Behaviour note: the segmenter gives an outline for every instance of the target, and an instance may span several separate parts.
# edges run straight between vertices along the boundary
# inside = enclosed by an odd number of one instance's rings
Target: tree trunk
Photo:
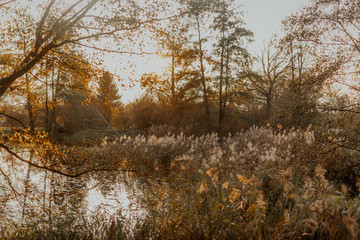
[[[219,84],[219,107],[218,132],[219,136],[221,135],[222,131],[222,127],[224,116],[223,97],[223,81],[224,63],[224,41],[224,31],[222,34],[222,41],[220,65],[220,69]]]
[[[28,75],[25,75],[26,87],[27,98],[28,112],[29,123],[30,127],[30,131],[31,135],[33,135],[35,130],[33,116],[32,108],[32,104],[30,88],[30,83],[28,77]],[[27,198],[29,190],[29,185],[31,170],[31,166],[29,162],[28,166],[26,176],[24,183],[25,188],[23,208],[23,217],[24,217],[27,204]],[[29,161],[31,162],[34,154],[34,150],[32,149],[30,149],[30,157]]]
[[[175,98],[175,55],[174,51],[172,51],[172,55],[171,58],[172,56],[171,75],[171,104],[174,105],[176,101]]]
[[[206,116],[208,124],[210,123],[210,113],[208,101],[207,92],[206,82],[205,75],[205,71],[203,61],[204,55],[203,57],[202,42],[201,37],[200,22],[199,17],[198,15],[196,19],[198,36],[199,46],[199,53],[201,76],[201,81],[203,89],[203,95],[204,103],[206,114]]]

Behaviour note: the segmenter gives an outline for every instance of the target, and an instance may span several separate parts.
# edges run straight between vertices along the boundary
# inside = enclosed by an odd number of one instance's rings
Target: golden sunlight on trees
[[[159,51],[161,55],[169,60],[169,65],[163,76],[159,76],[155,73],[149,74],[145,74],[142,78],[141,84],[144,88],[148,89],[150,94],[154,94],[160,102],[168,103],[176,106],[177,105],[183,102],[193,101],[196,97],[197,93],[193,90],[199,85],[197,79],[195,79],[197,75],[197,71],[194,66],[195,56],[195,52],[191,47],[189,41],[189,28],[180,20],[172,20],[164,27],[156,32],[157,36],[157,40],[161,48]]]
[[[93,44],[100,39],[104,40],[113,39],[117,42],[124,40],[130,30],[134,31],[141,28],[149,22],[157,21],[154,11],[144,16],[144,11],[135,11],[141,8],[131,1],[118,3],[95,0],[87,1],[78,1],[72,4],[53,0],[46,4],[41,5],[43,12],[36,24],[36,28],[30,28],[25,26],[30,24],[35,25],[30,22],[33,16],[25,10],[31,2],[25,2],[17,7],[13,7],[7,10],[2,10],[2,14],[6,16],[12,16],[15,21],[10,20],[2,30],[4,32],[11,33],[14,35],[7,35],[6,43],[2,45],[5,50],[11,47],[20,48],[15,45],[22,39],[25,39],[24,53],[20,53],[13,61],[14,65],[6,69],[7,73],[0,80],[0,96],[4,95],[5,91],[19,78],[31,70],[36,65],[42,61],[45,56],[52,52],[56,52],[62,47],[67,45],[84,46],[98,48]],[[115,12],[108,8],[106,4],[113,4],[112,6],[119,9]],[[20,27],[25,27],[23,32],[13,31],[12,30]],[[86,45],[87,41],[90,45]],[[104,50],[112,50],[104,48]]]
[[[153,0],[149,1],[127,0],[28,0],[24,1],[0,0],[0,180],[0,239],[354,239],[360,238],[360,150],[359,19],[360,2],[353,0],[317,0],[282,21],[282,34],[276,35],[256,54],[248,48],[257,37],[255,29],[248,29],[244,19],[242,2],[231,0]],[[137,99],[125,103],[123,90],[130,85],[140,85],[144,93]],[[351,92],[338,87],[339,83],[347,86]],[[151,62],[143,64],[146,57]]]

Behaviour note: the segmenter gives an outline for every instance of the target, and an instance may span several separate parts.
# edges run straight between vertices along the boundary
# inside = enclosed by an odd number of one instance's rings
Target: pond
[[[26,226],[31,226],[44,227],[55,226],[65,222],[75,225],[83,221],[90,223],[101,219],[101,221],[111,221],[111,219],[121,218],[126,219],[128,223],[132,224],[132,219],[138,219],[146,213],[140,203],[138,198],[141,191],[137,191],[137,182],[132,178],[126,174],[102,173],[96,173],[78,178],[70,178],[44,170],[40,170],[18,161],[4,153],[0,153],[0,217],[1,221],[0,226],[2,234],[16,231]]]

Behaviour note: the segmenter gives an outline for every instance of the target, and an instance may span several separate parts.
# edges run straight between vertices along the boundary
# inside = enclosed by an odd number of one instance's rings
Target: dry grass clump
[[[200,172],[196,181],[194,176],[191,181],[184,178],[153,190],[154,194],[152,201],[147,199],[149,214],[146,220],[137,231],[146,238],[153,239],[286,239],[359,239],[360,203],[359,198],[349,199],[332,187],[324,176],[325,170],[319,165],[315,171],[315,176],[311,177],[307,176],[302,188],[295,188],[293,181],[294,177],[292,167],[281,171],[281,180],[273,176],[267,177],[275,179],[269,180],[255,175],[247,177],[241,174],[229,175],[216,168],[212,168],[205,172]]]
[[[122,139],[121,146],[126,146],[141,159],[153,163],[151,170],[159,173],[154,176],[163,176],[163,180],[155,187],[150,187],[147,196],[143,200],[149,214],[144,222],[138,226],[137,233],[144,238],[159,239],[257,239],[261,238],[292,239],[298,238],[309,239],[357,239],[359,235],[358,227],[360,220],[360,200],[349,195],[349,186],[334,179],[327,179],[332,168],[324,163],[324,159],[340,156],[329,152],[331,145],[319,145],[312,132],[308,130],[274,131],[268,128],[255,128],[221,139],[215,134],[198,137],[191,137],[168,135],[160,138],[140,136],[135,139]],[[167,156],[165,175],[156,167],[164,163],[159,160]]]

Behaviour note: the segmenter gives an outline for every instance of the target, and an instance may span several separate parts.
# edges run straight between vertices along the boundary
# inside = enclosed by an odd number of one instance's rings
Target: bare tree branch
[[[13,120],[14,120],[20,124],[23,128],[27,128],[22,122],[21,120],[20,122],[20,120],[16,118],[11,116],[4,113],[0,113],[0,115],[2,115]]]
[[[10,148],[5,145],[1,143],[0,142],[0,147],[4,149],[7,152],[22,162],[26,163],[38,169],[42,169],[45,170],[71,178],[77,178],[83,175],[84,175],[95,172],[111,171],[122,172],[137,172],[136,170],[126,169],[105,168],[98,168],[86,170],[82,172],[78,173],[73,173],[75,174],[63,172],[46,166],[42,166],[34,163],[23,158],[16,153],[11,150]]]
[[[325,111],[329,111],[344,112],[352,113],[356,114],[360,114],[360,111],[350,109],[342,108],[330,107],[326,107],[318,106],[318,108]]]
[[[157,55],[157,53],[155,52],[140,52],[124,51],[120,51],[111,49],[101,48],[94,46],[92,46],[84,44],[77,42],[73,44],[75,44],[84,47],[89,48],[100,51],[111,53],[125,54],[136,55],[142,56],[145,55]]]
[[[0,3],[0,8],[12,2],[18,1],[16,0],[10,0],[10,1],[2,3]]]

